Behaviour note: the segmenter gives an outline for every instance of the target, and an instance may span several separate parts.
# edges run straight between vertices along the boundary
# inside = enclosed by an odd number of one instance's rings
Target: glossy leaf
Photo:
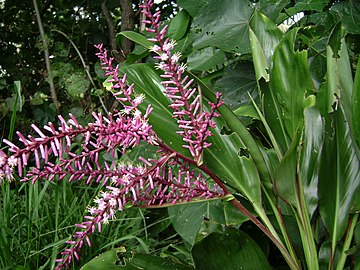
[[[143,46],[146,48],[153,46],[153,43],[147,40],[147,38],[143,35],[133,31],[125,31],[121,32],[117,35],[121,35],[133,41],[134,42]]]
[[[179,40],[184,37],[185,33],[187,32],[189,23],[190,23],[190,17],[188,13],[184,9],[179,11],[177,15],[171,20],[167,33],[167,35],[171,38],[175,40]]]
[[[298,185],[297,172],[298,149],[300,138],[300,132],[296,132],[293,138],[288,150],[281,161],[275,175],[275,179],[274,183],[275,189],[279,196],[286,202],[299,209]]]
[[[305,126],[302,139],[303,143],[301,149],[299,168],[299,173],[300,179],[304,193],[306,205],[310,218],[318,206],[318,188],[319,168],[322,148],[324,137],[324,122],[318,109],[314,107],[310,107],[305,110]]]
[[[354,86],[352,96],[352,107],[351,105],[352,111],[352,128],[354,136],[356,142],[358,147],[360,148],[360,60],[358,60],[358,61],[354,82]]]
[[[194,246],[192,250],[192,253],[195,264],[197,270],[208,270],[229,269],[233,270],[248,269],[272,269],[269,264],[266,257],[261,249],[252,238],[242,231],[231,228],[226,230],[223,234],[217,233],[212,233]]]
[[[135,64],[137,65],[126,66],[119,69],[119,72],[126,73],[128,82],[135,84],[135,90],[137,93],[141,93],[145,95],[145,99],[141,106],[141,108],[145,110],[150,103],[153,107],[153,111],[150,116],[149,120],[156,133],[160,135],[163,141],[175,150],[184,153],[188,152],[182,147],[183,143],[182,138],[175,132],[179,129],[176,121],[172,116],[169,106],[170,102],[161,91],[165,90],[161,82],[160,76],[155,72],[151,66],[144,64]]]
[[[261,67],[261,65],[259,65],[260,70],[266,69],[265,72],[269,72],[269,68],[271,65],[271,61],[276,47],[279,43],[283,36],[283,34],[276,24],[271,21],[264,15],[257,10],[255,10],[253,15],[250,21],[250,27],[251,31],[257,38],[253,40],[250,39],[252,47],[253,52],[252,53],[255,67],[257,67],[256,62],[260,61],[259,56],[264,57],[266,62],[266,66]],[[261,48],[262,53],[260,53],[259,48],[256,48],[255,44],[256,40]],[[256,79],[261,79],[258,75]]]
[[[326,122],[326,132],[325,141],[321,155],[321,159],[319,179],[319,187],[318,191],[319,197],[319,208],[322,219],[331,236],[333,246],[341,239],[347,227],[349,211],[353,205],[356,192],[360,185],[360,164],[359,157],[356,152],[354,146],[354,140],[351,133],[348,120],[343,107],[339,102],[338,107]]]
[[[215,46],[225,51],[245,54],[250,52],[250,46],[248,32],[248,27],[250,18],[253,12],[253,7],[250,1],[226,0],[222,1],[214,0],[209,0],[199,11],[192,24],[192,28],[194,41],[193,45],[195,49],[199,49],[210,46]]]
[[[303,121],[304,116],[302,111],[311,104],[312,96],[305,97],[314,90],[308,64],[306,51],[300,51],[294,52],[294,46],[298,29],[294,29],[287,33],[276,48],[274,52],[273,61],[273,66],[270,71],[270,80],[269,89],[262,89],[264,96],[264,106],[265,118],[271,128],[274,135],[277,139],[282,151],[286,152],[290,144],[292,136]]]

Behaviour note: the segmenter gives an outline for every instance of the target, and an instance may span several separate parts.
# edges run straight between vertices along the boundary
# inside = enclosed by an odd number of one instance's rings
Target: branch
[[[44,48],[45,60],[47,70],[48,80],[50,87],[51,96],[54,104],[57,111],[59,111],[60,104],[57,98],[57,96],[53,79],[51,73],[51,67],[49,57],[48,43],[46,39],[40,14],[39,9],[37,4],[37,0],[33,0],[33,3],[36,15],[38,25],[43,44]]]

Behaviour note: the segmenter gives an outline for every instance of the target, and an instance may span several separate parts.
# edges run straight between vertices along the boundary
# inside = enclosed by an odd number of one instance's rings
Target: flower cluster
[[[171,53],[175,46],[175,42],[166,37],[167,25],[161,28],[160,16],[160,12],[152,14],[151,10],[153,6],[153,0],[145,0],[142,6],[142,13],[148,18],[142,22],[152,27],[145,29],[149,32],[155,34],[155,38],[149,38],[148,40],[157,43],[150,49],[158,55],[154,57],[160,61],[156,66],[165,72],[160,76],[164,79],[163,83],[166,89],[166,95],[170,98],[172,102],[170,106],[173,110],[173,117],[176,118],[180,129],[177,133],[182,136],[185,143],[183,147],[189,149],[190,153],[199,166],[202,162],[202,150],[212,145],[205,140],[212,134],[209,128],[214,128],[216,124],[212,118],[220,116],[215,110],[223,104],[220,93],[216,94],[217,99],[216,104],[209,102],[209,111],[204,110],[202,103],[202,97],[196,88],[192,87],[194,80],[184,74],[186,66],[178,63],[182,55],[179,52]]]
[[[167,95],[172,101],[173,116],[177,119],[182,137],[193,158],[186,157],[167,146],[157,136],[148,121],[152,109],[150,105],[143,113],[139,108],[145,97],[134,93],[134,85],[127,85],[126,76],[119,76],[119,66],[113,67],[113,61],[101,45],[96,46],[101,64],[111,82],[114,96],[123,106],[123,110],[114,112],[104,116],[100,113],[93,113],[94,121],[82,126],[71,113],[68,121],[59,115],[59,127],[50,122],[41,129],[33,124],[32,128],[38,136],[24,136],[21,132],[16,133],[23,146],[19,147],[7,140],[2,140],[7,144],[12,155],[8,156],[0,149],[0,182],[5,179],[11,180],[15,165],[22,181],[53,180],[83,181],[87,184],[94,183],[101,184],[105,188],[88,208],[88,215],[84,216],[85,221],[75,225],[79,229],[67,243],[70,246],[61,253],[56,269],[69,268],[74,259],[79,259],[79,252],[85,243],[91,246],[90,235],[96,231],[101,232],[102,225],[115,218],[115,214],[127,205],[135,205],[141,207],[151,207],[186,202],[196,199],[218,198],[224,196],[223,184],[213,175],[207,171],[201,163],[202,150],[210,146],[206,140],[211,134],[210,128],[215,127],[214,117],[218,116],[216,109],[223,104],[218,93],[216,104],[210,103],[208,109],[203,109],[201,93],[196,94],[196,88],[191,87],[193,80],[183,75],[186,67],[178,63],[181,56],[179,53],[171,53],[176,43],[165,38],[166,26],[160,30],[160,12],[151,15],[152,1],[145,1],[142,12],[149,18],[146,22],[154,28],[147,31],[155,33],[155,38],[150,40],[159,43],[151,48],[158,55],[154,57],[160,60],[158,67],[164,71],[163,77]],[[103,153],[110,153],[114,157],[119,149],[123,155],[129,149],[137,146],[142,142],[155,146],[159,149],[153,159],[139,158],[139,165],[126,164],[118,164],[114,161],[106,162],[101,159]],[[209,176],[219,184],[209,185]],[[29,170],[23,170],[30,165],[35,165]]]
[[[16,157],[10,156],[12,157],[8,157],[1,149],[0,152],[0,184],[5,180],[11,181],[13,177],[13,167],[17,165],[18,162]]]

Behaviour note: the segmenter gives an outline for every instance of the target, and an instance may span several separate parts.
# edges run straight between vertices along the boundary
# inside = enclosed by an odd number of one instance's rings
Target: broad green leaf
[[[214,48],[215,47],[206,47],[206,48],[198,50],[193,51],[192,53],[188,55],[187,61],[188,69],[191,71],[195,70],[200,71],[207,71],[211,69],[211,68],[215,68],[216,66],[224,63],[225,59],[225,54],[222,50]]]
[[[326,48],[327,64],[326,83],[326,87],[320,88],[319,93],[319,100],[318,105],[320,108],[323,115],[333,110],[332,106],[336,100],[336,96],[340,98],[344,105],[345,111],[347,115],[351,115],[351,109],[350,111],[352,93],[353,89],[353,81],[350,63],[346,45],[345,40],[342,35],[334,34],[330,39],[329,44]]]
[[[147,254],[136,253],[127,265],[123,267],[119,267],[119,270],[121,269],[132,270],[139,270],[143,269],[150,270],[194,270],[193,266],[183,264],[173,260],[170,258],[164,258]]]
[[[197,270],[212,270],[227,269],[231,270],[250,269],[272,269],[269,264],[266,257],[261,249],[252,238],[242,231],[231,228],[226,230],[223,234],[217,233],[212,233],[194,246],[192,250],[193,259]]]
[[[182,8],[186,10],[192,17],[196,16],[201,7],[205,5],[209,0],[200,0],[196,1],[192,0],[177,0],[177,4]]]
[[[322,148],[324,137],[324,122],[318,109],[314,107],[310,107],[305,110],[305,124],[302,142],[299,167],[299,176],[303,191],[304,191],[305,201],[310,218],[318,206],[318,188],[319,168]]]
[[[171,20],[167,33],[167,35],[171,38],[175,40],[180,40],[184,36],[188,29],[188,26],[190,21],[190,17],[188,13],[184,9],[179,11],[177,15]]]
[[[257,4],[260,11],[265,14],[268,18],[274,22],[276,22],[279,15],[283,10],[290,2],[290,0],[260,0]]]
[[[250,45],[248,33],[248,29],[249,21],[254,9],[250,1],[226,0],[222,1],[214,0],[209,0],[199,11],[192,24],[192,28],[194,41],[193,45],[195,49],[199,49],[210,46],[214,46],[228,52],[233,52],[245,54],[250,52]]]
[[[351,105],[352,111],[352,129],[357,146],[360,148],[360,58],[359,58],[357,66],[357,68],[354,81],[354,86],[351,101],[352,99],[352,107]]]
[[[207,204],[205,201],[204,203],[188,204],[169,207],[168,210],[169,216],[175,229],[183,239],[187,242],[192,246],[194,245],[195,241],[205,214],[207,210]]]
[[[141,93],[145,95],[145,100],[141,105],[142,109],[146,109],[149,103],[153,107],[153,111],[150,115],[149,120],[155,131],[161,138],[164,142],[175,150],[183,153],[187,153],[182,146],[183,144],[182,138],[175,132],[179,129],[176,121],[172,116],[169,106],[170,102],[163,93],[164,87],[161,83],[161,78],[149,65],[143,64],[137,64],[120,68],[118,72],[126,73],[128,82],[135,84],[135,90],[137,93]]]
[[[146,48],[151,48],[149,47],[153,46],[153,43],[147,40],[147,38],[143,35],[133,31],[125,31],[121,32],[117,35],[121,35],[133,41],[134,42],[143,46]]]
[[[126,260],[125,266],[115,265],[116,261],[118,261],[117,252],[123,252],[118,249],[114,249],[101,254],[93,259],[82,267],[81,270],[119,270],[123,269],[130,270],[137,270],[141,269],[154,270],[189,270],[194,269],[192,266],[179,263],[174,261],[169,258],[163,258],[147,254],[136,253],[132,258]]]
[[[331,236],[333,247],[339,239],[340,240],[346,230],[349,212],[354,202],[356,192],[360,184],[360,162],[354,146],[354,141],[350,130],[349,123],[342,104],[338,103],[337,109],[330,115],[326,122],[326,132],[325,140],[321,157],[318,192],[319,200],[319,208],[321,217]]]
[[[192,246],[193,246],[199,233],[202,224],[205,217],[209,220],[218,224],[225,224],[225,210],[221,200],[214,201],[210,201],[206,202],[189,204],[179,205],[168,207],[168,211],[170,219],[177,233],[187,242]],[[239,214],[238,209],[237,212]]]
[[[345,27],[347,32],[351,34],[360,34],[360,2],[356,0],[350,0],[346,1],[343,1],[335,3],[334,4],[330,9],[330,11],[334,14],[338,15],[340,17],[341,21]]]
[[[223,99],[230,108],[234,110],[251,103],[249,96],[249,93],[253,99],[258,99],[258,94],[256,81],[252,63],[248,61],[247,62],[243,61],[244,62],[234,64],[229,66],[225,68],[224,72],[220,79],[217,80],[214,87],[223,94]]]
[[[269,89],[265,83],[262,88],[264,96],[264,112],[266,121],[272,129],[272,132],[277,139],[283,153],[288,149],[293,135],[299,126],[303,121],[304,116],[302,111],[311,104],[312,96],[306,97],[314,91],[315,91],[310,74],[306,51],[294,51],[294,46],[298,29],[293,29],[287,33],[275,49],[273,59],[273,66],[270,71],[270,80]]]
[[[284,201],[299,209],[299,202],[300,200],[298,195],[299,187],[298,189],[297,173],[298,149],[300,138],[300,132],[295,132],[294,136],[287,152],[286,152],[277,169],[275,176],[274,186],[277,193]]]
[[[287,8],[285,13],[282,13],[278,18],[276,23],[280,23],[294,15],[300,12],[307,11],[315,11],[319,12],[323,10],[324,7],[328,4],[329,0],[298,0],[293,7]]]
[[[267,64],[266,68],[268,72],[271,65],[271,61],[276,47],[279,43],[283,36],[282,31],[278,28],[276,24],[271,21],[264,15],[257,10],[255,10],[253,15],[250,21],[250,28],[253,33],[256,37],[260,45]],[[258,57],[257,53],[259,53],[258,49],[254,52],[254,45],[252,41],[253,58],[255,63],[257,61]],[[259,79],[258,75],[256,79]]]
[[[261,206],[261,193],[259,176],[256,168],[252,160],[244,156],[239,156],[240,148],[243,146],[236,134],[226,135],[222,135],[219,126],[221,123],[219,118],[218,121],[218,126],[213,132],[214,135],[207,140],[213,145],[204,151],[204,164],[208,166],[225,184],[229,185],[241,193],[254,205]]]
[[[82,267],[81,270],[117,270],[121,268],[115,264],[118,259],[117,254],[118,250],[116,249],[112,249],[101,254],[93,259]]]

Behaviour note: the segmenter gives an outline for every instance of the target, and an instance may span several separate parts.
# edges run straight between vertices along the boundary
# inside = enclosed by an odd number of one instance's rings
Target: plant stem
[[[345,241],[342,248],[340,256],[340,259],[337,265],[336,270],[340,270],[344,269],[344,267],[346,260],[347,256],[346,252],[350,247],[351,242],[352,242],[355,225],[356,225],[359,217],[359,213],[357,213],[351,218],[350,223],[346,236]]]
[[[33,3],[36,15],[38,26],[42,40],[44,48],[44,53],[45,61],[47,72],[48,80],[50,87],[51,96],[54,104],[57,111],[59,111],[60,104],[58,100],[52,75],[51,72],[51,68],[49,54],[48,43],[45,35],[43,26],[39,10],[37,3],[37,0],[33,0]]]

